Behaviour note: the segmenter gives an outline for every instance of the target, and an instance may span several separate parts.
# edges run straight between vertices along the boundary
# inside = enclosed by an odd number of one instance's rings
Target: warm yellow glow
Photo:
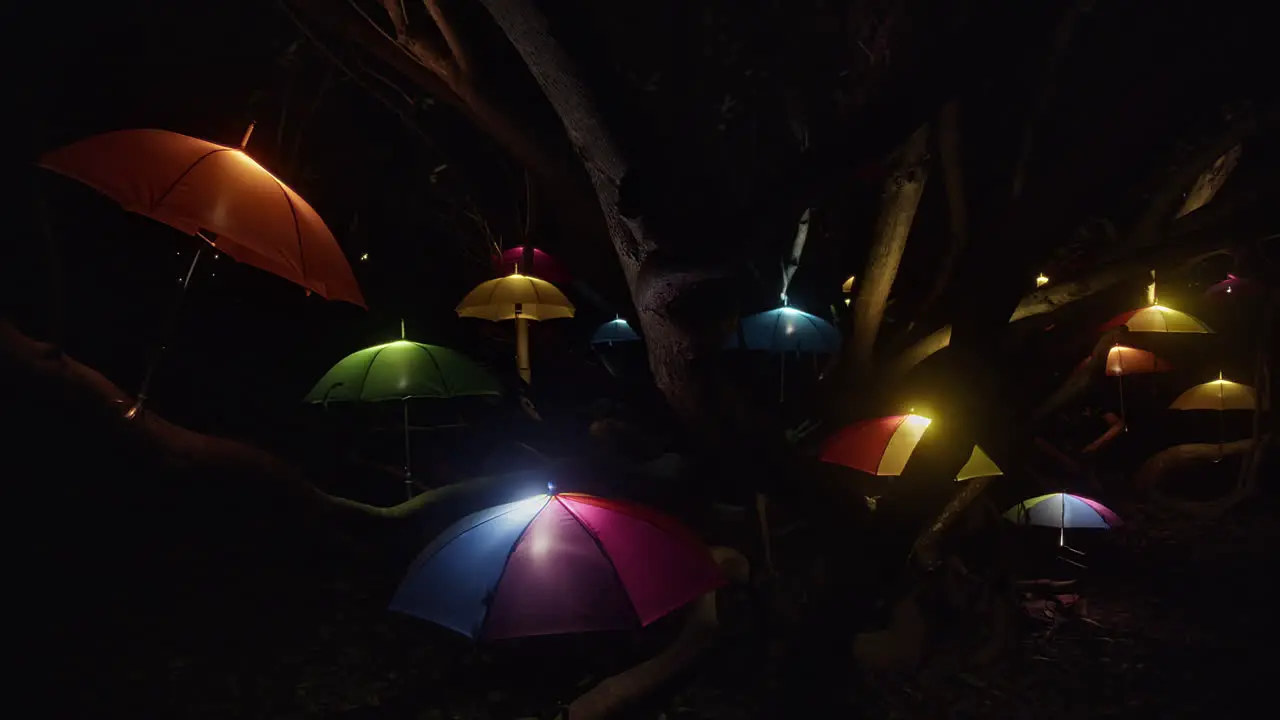
[[[886,446],[875,474],[893,476],[900,475],[912,453],[932,421],[930,418],[911,412],[905,418]],[[980,447],[975,446],[969,458],[956,477],[957,482],[978,477],[1000,476],[1002,472]]]
[[[852,275],[846,279],[842,285],[842,292],[846,294],[851,293],[856,280],[856,276]]]
[[[1256,410],[1256,392],[1252,387],[1220,378],[1192,387],[1183,393],[1171,403],[1170,409],[1179,410]]]
[[[1041,287],[1049,282],[1049,278],[1042,274],[1041,274],[1036,277],[1036,286]]]
[[[845,298],[843,303],[847,306],[851,305],[851,298]]]
[[[364,253],[359,257],[360,261],[368,261],[369,257],[369,253]]]

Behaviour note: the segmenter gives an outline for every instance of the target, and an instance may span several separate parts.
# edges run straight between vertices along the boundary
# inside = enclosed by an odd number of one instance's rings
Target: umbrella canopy
[[[724,583],[724,579],[703,543],[675,521],[637,505],[585,495],[565,494],[539,496],[487,509],[461,519],[436,538],[414,561],[391,602],[391,609],[440,624],[472,638],[488,640],[527,636],[633,628],[648,624]]]
[[[533,249],[532,266],[527,269],[529,274],[554,283],[567,283],[571,281],[571,277],[561,264],[546,252],[538,249]],[[524,246],[516,246],[494,256],[494,270],[499,273],[508,273],[514,269],[525,270],[521,265],[523,258]]]
[[[1200,320],[1189,314],[1158,305],[1150,306],[1125,312],[1113,318],[1101,327],[1104,332],[1120,326],[1125,326],[1132,332],[1204,333],[1213,333],[1211,329]]]
[[[458,316],[500,321],[521,318],[537,321],[573,317],[575,310],[574,306],[554,284],[538,278],[515,273],[508,276],[487,281],[479,285],[466,295],[456,308]]]
[[[818,317],[792,307],[787,306],[746,317],[741,322],[741,334],[745,342],[746,349],[773,352],[791,352],[836,353],[841,345],[841,334],[833,325]],[[740,347],[739,337],[736,333],[730,337],[727,347],[731,349]]]
[[[1220,377],[1216,380],[1198,385],[1185,391],[1170,404],[1170,409],[1181,410],[1256,410],[1256,393],[1253,387],[1225,380]]]
[[[335,402],[373,402],[414,398],[435,398],[444,399],[471,396],[502,395],[502,387],[487,371],[462,354],[448,348],[402,340],[363,349],[344,358],[332,367],[316,384],[304,400],[310,403]]]
[[[87,138],[47,154],[38,162],[41,166],[89,185],[119,203],[124,209],[150,217],[190,235],[211,233],[213,246],[234,259],[282,277],[328,299],[345,301],[364,307],[364,298],[348,262],[331,231],[308,203],[241,150],[163,130],[141,129],[111,132]]]
[[[907,414],[866,420],[844,427],[825,441],[820,456],[821,461],[842,465],[874,475],[891,476],[900,475],[913,451],[931,422],[929,418],[913,414]],[[976,445],[971,455],[955,479],[960,481],[978,477],[1002,476],[1002,470]]]
[[[842,284],[842,293],[847,294],[851,294],[856,281],[856,276],[850,275]]]
[[[1205,296],[1214,299],[1233,294],[1250,294],[1256,289],[1255,284],[1251,281],[1245,278],[1238,277],[1233,274],[1228,274],[1225,279],[1214,284],[1207,288],[1205,292]]]
[[[1169,363],[1150,352],[1126,346],[1116,345],[1109,350],[1106,361],[1105,372],[1106,376],[1114,376],[1166,372],[1173,369]],[[1080,366],[1086,365],[1090,358],[1086,357],[1081,361]]]
[[[1009,509],[1004,515],[1008,519],[1020,525],[1029,525],[1063,529],[1109,529],[1123,524],[1118,515],[1100,503],[1088,498],[1066,493],[1052,493],[1025,500]]]
[[[625,319],[619,318],[599,326],[593,334],[590,341],[591,344],[610,344],[614,343],[638,341],[640,337],[631,327]]]

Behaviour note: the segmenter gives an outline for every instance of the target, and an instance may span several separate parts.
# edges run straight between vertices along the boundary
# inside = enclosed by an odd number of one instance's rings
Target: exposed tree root
[[[1171,474],[1199,465],[1249,454],[1255,444],[1254,439],[1245,439],[1223,444],[1211,443],[1192,443],[1173,446],[1151,456],[1139,469],[1134,482],[1141,488],[1149,492],[1152,499],[1161,506],[1194,515],[1206,517],[1217,516],[1234,507],[1249,496],[1253,491],[1252,483],[1239,483],[1233,491],[1222,497],[1206,502],[1196,502],[1171,497],[1161,489],[1161,484]]]
[[[635,703],[649,696],[678,675],[689,670],[716,643],[719,630],[716,603],[716,591],[699,598],[689,609],[683,630],[675,642],[660,654],[602,682],[573,702],[565,715],[570,720],[600,720],[617,716]],[[726,547],[713,547],[710,552],[734,585],[743,585],[748,582],[750,571],[748,561],[740,552]]]

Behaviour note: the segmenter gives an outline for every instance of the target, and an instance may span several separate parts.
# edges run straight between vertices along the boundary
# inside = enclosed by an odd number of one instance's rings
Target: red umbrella
[[[185,233],[200,237],[233,259],[263,269],[329,299],[346,301],[365,308],[364,299],[350,266],[332,233],[308,203],[242,151],[244,140],[240,148],[229,147],[164,130],[144,129],[110,132],[85,139],[44,155],[39,165],[82,182],[117,201],[124,209],[150,217]]]
[[[503,276],[517,271],[525,275],[530,275],[550,282],[563,284],[570,282],[570,277],[567,271],[550,255],[539,249],[533,249],[532,267],[527,269],[521,267],[524,250],[524,246],[516,246],[494,256],[494,270]]]

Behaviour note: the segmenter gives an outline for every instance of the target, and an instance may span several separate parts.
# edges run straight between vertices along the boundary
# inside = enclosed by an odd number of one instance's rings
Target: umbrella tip
[[[405,325],[405,321],[402,317],[400,320],[400,336],[401,340],[407,339],[406,338]]]
[[[247,145],[256,125],[256,121],[252,121],[248,126],[243,136],[239,146],[239,149],[243,151]]]

